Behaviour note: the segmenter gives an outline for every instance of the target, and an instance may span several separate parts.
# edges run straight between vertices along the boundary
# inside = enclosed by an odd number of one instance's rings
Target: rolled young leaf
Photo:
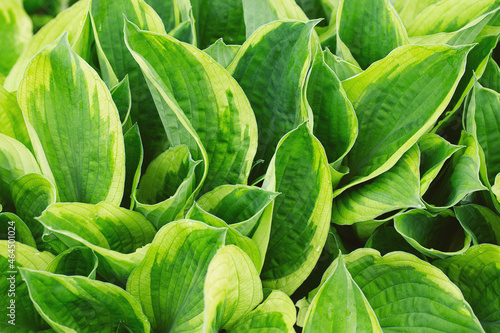
[[[90,66],[72,50],[66,33],[57,40],[45,48],[29,62],[18,92],[20,106],[33,128],[30,134],[36,155],[44,175],[55,183],[60,201],[95,203],[105,200],[118,205],[122,200],[125,175],[125,156],[122,129],[117,109],[104,83]],[[45,86],[50,83],[50,90]]]

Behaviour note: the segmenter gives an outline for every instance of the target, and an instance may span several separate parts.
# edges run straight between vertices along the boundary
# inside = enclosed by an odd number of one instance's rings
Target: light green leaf
[[[60,201],[95,203],[105,200],[116,204],[120,204],[123,194],[125,171],[125,156],[122,130],[116,107],[104,83],[90,66],[72,50],[66,34],[45,48],[29,62],[18,92],[20,106],[33,128],[29,130],[37,159],[45,176],[55,183]]]
[[[479,149],[477,141],[472,135],[462,130],[462,135],[458,144],[465,146],[455,153],[452,157],[444,166],[437,176],[431,183],[423,198],[427,205],[427,209],[436,210],[452,207],[470,193],[486,189],[482,184],[479,178],[480,163],[479,154]]]
[[[334,72],[327,64],[325,60],[327,51],[324,53],[318,51],[308,77],[307,92],[307,100],[313,112],[314,118],[313,132],[325,148],[329,163],[334,163],[342,159],[349,151],[352,147],[357,136],[358,131],[356,115],[351,103],[347,97],[339,79]]]
[[[177,7],[177,0],[144,0],[147,4],[151,6],[162,20],[166,31],[170,31],[180,24],[180,12]]]
[[[497,0],[477,0],[471,3],[469,0],[442,0],[428,7],[417,15],[413,21],[407,26],[408,36],[420,36],[433,34],[443,32],[450,32],[458,30],[477,17],[498,7],[499,4]]]
[[[330,169],[325,152],[321,144],[310,132],[306,122],[283,137],[278,146],[270,165],[262,188],[282,193],[275,199],[269,245],[261,277],[265,287],[280,290],[290,295],[302,284],[314,267],[320,255],[327,238],[331,212],[332,193]]]
[[[3,59],[0,63],[0,75],[6,77],[20,55],[32,37],[32,22],[30,18],[24,10],[21,1],[5,0],[0,0],[0,59]]]
[[[219,250],[210,263],[204,285],[204,332],[218,332],[220,328],[229,329],[241,318],[255,308],[263,300],[262,285],[258,273],[249,257],[241,250],[237,246],[228,245]]]
[[[151,324],[152,331],[159,332],[172,332],[201,331],[203,325],[204,297],[204,285],[209,265],[218,250],[223,246],[227,229],[209,227],[203,223],[189,220],[180,220],[166,225],[159,230],[143,261],[133,272],[128,280],[127,289],[140,303]]]
[[[423,210],[412,210],[407,213],[394,217],[394,224],[395,228],[408,242],[412,246],[420,252],[432,258],[444,258],[463,253],[469,248],[471,240],[471,236],[456,219],[451,211],[445,210],[437,215],[433,215]]]
[[[21,54],[4,82],[4,87],[9,91],[16,91],[23,76],[27,65],[33,57],[44,47],[52,43],[65,32],[67,32],[69,42],[76,53],[83,57],[88,54],[88,48],[90,45],[90,21],[88,13],[89,0],[80,0],[67,10],[61,13],[38,31],[29,42]]]
[[[291,19],[289,20],[308,21],[308,18],[299,6],[292,0],[242,0],[244,13],[244,20],[246,27],[246,37],[247,39],[262,26],[274,21]]]
[[[78,275],[87,277],[91,279],[95,279],[98,266],[98,258],[91,249],[84,247],[72,247],[58,255],[47,267],[46,271],[56,274],[71,275]]]
[[[50,205],[56,202],[57,193],[54,184],[46,177],[40,174],[34,173],[29,173],[11,182],[11,187],[12,199],[17,213],[27,224],[36,240],[39,241],[43,232],[43,227],[35,218],[41,215],[44,210]]]
[[[498,246],[487,244],[471,247],[468,251],[461,255],[433,262],[440,269],[460,288],[465,298],[471,306],[486,332],[491,333],[497,332],[500,328],[500,316],[498,310],[500,306],[499,284],[500,278],[500,271],[498,265],[500,258],[500,249]]]
[[[0,122],[2,125],[0,128],[0,133],[11,137],[19,141],[32,151],[32,147],[22,112],[19,107],[15,93],[10,93],[7,91],[0,85]]]
[[[150,332],[150,327],[147,319],[141,310],[139,303],[129,294],[119,287],[109,283],[91,280],[85,277],[75,276],[71,277],[28,269],[21,269],[21,275],[27,284],[31,298],[42,317],[58,332],[78,333],[95,332],[116,332],[120,322],[133,332],[146,333]]]
[[[421,153],[420,170],[421,175],[420,186],[420,194],[423,195],[429,187],[431,182],[435,179],[447,160],[462,147],[450,143],[441,137],[435,134],[428,133],[419,138],[418,142],[418,146]]]
[[[125,134],[124,139],[126,171],[124,194],[121,205],[133,209],[135,204],[132,194],[136,191],[139,183],[143,161],[144,154],[141,136],[136,122]]]
[[[402,21],[406,27],[425,9],[435,3],[439,2],[441,0],[421,0],[417,1],[411,0],[398,0],[392,1],[394,6],[397,11]]]
[[[378,332],[383,333],[373,310],[368,302],[362,292],[352,278],[344,264],[341,256],[340,256],[335,270],[322,285],[318,292],[313,299],[310,306],[305,320],[304,333],[317,332],[324,330],[332,332]]]
[[[482,76],[480,77],[479,82],[483,87],[488,88],[500,93],[500,69],[498,65],[495,61],[491,55],[486,67]]]
[[[18,242],[13,243],[5,240],[0,240],[0,304],[3,314],[0,318],[0,330],[12,329],[12,325],[8,323],[9,320],[15,319],[16,328],[21,330],[26,328],[26,332],[30,332],[37,331],[49,328],[49,327],[37,312],[32,302],[29,297],[27,286],[19,273],[19,268],[24,267],[32,269],[45,270],[49,263],[54,259],[53,255],[47,252],[40,252],[34,248]],[[15,299],[15,305],[14,316],[8,316],[7,308],[10,304],[10,299]],[[9,295],[10,289],[14,289],[15,295]],[[11,281],[16,285],[11,288]]]
[[[323,51],[325,63],[330,67],[341,81],[345,80],[362,72],[362,69],[356,65],[352,64],[337,56],[331,53],[330,49],[325,49],[327,50]]]
[[[467,232],[471,234],[474,245],[482,243],[500,244],[500,216],[495,213],[491,210],[489,208],[473,204],[453,207],[457,218],[460,222],[462,226]]]
[[[377,317],[383,332],[461,332],[465,333],[476,332],[484,332],[476,316],[458,288],[438,269],[410,254],[402,252],[393,252],[381,257],[378,251],[370,249],[359,249],[350,254],[343,257],[345,263],[352,277],[370,304]],[[324,279],[331,275],[338,263],[337,259],[325,273]]]
[[[242,44],[246,41],[245,28],[245,24],[243,10],[243,4],[241,0],[190,0],[193,7],[193,15],[196,23],[197,39],[200,49],[205,48],[213,43],[218,39],[222,37],[228,42],[232,44]]]
[[[491,189],[493,194],[496,196],[497,202],[499,202],[500,204],[500,173],[498,173],[495,178],[495,180],[494,184]]]
[[[148,167],[139,184],[139,188],[133,192],[133,197],[135,202],[136,210],[143,214],[146,218],[154,224],[158,229],[167,223],[182,218],[185,214],[186,210],[192,205],[197,184],[196,181],[195,170],[201,161],[194,161],[186,145],[179,145],[166,151],[156,158]]]
[[[420,198],[420,178],[419,173],[420,155],[418,146],[414,144],[391,169],[368,182],[349,188],[334,199],[332,207],[332,222],[340,225],[372,220],[386,213],[408,208],[426,208]]]
[[[291,333],[295,332],[293,327],[296,320],[296,310],[294,305],[290,298],[283,292],[276,290],[272,290],[270,294],[261,305],[244,317],[234,326],[226,331],[229,333],[263,332],[273,333]]]
[[[211,56],[215,60],[222,66],[226,69],[234,59],[241,47],[240,45],[227,45],[224,43],[222,38],[220,38],[211,45],[204,50],[204,52]]]
[[[201,192],[205,193],[222,184],[246,183],[257,146],[257,128],[251,106],[243,91],[226,70],[205,53],[192,46],[178,41],[171,37],[141,31],[131,23],[126,24],[126,40],[131,51],[141,67],[148,81],[150,89],[155,97],[162,121],[172,146],[186,144],[194,159],[204,161],[206,177]],[[175,59],[174,67],[163,59]]]
[[[130,85],[127,74],[122,81],[112,88],[110,90],[111,95],[119,113],[121,122],[124,127],[127,123],[131,123],[130,117],[131,103],[132,105]]]
[[[371,179],[391,168],[397,161],[439,117],[450,100],[465,68],[465,59],[470,47],[468,46],[452,47],[441,45],[420,46],[408,45],[396,49],[385,58],[377,62],[364,72],[343,82],[347,95],[352,102],[358,119],[359,127],[358,137],[350,153],[346,156],[347,164],[351,172],[341,180],[342,188],[336,191],[337,195],[348,187]]]
[[[21,218],[12,213],[4,212],[0,214],[0,240],[8,240],[10,236],[15,236],[16,242],[22,243],[31,247],[36,248],[36,243],[31,232],[31,231]]]
[[[307,74],[311,61],[311,34],[316,21],[310,21],[306,23],[295,21],[279,21],[265,25],[258,30],[246,41],[229,67],[228,70],[242,87],[251,103],[257,122],[259,133],[257,153],[255,159],[263,159],[264,163],[257,165],[252,171],[252,180],[262,175],[265,171],[271,160],[277,145],[282,136],[309,118],[309,112],[305,98],[304,88]]]
[[[349,61],[353,58],[359,64],[362,69],[366,69],[370,64],[387,56],[391,51],[400,46],[409,44],[408,36],[405,28],[393,6],[389,2],[389,0],[341,0],[337,15],[337,54],[343,58]]]
[[[124,284],[132,270],[141,262],[147,249],[142,247],[151,242],[155,234],[155,230],[152,224],[144,218],[141,214],[117,207],[105,202],[95,205],[76,203],[57,203],[49,206],[37,220],[41,222],[49,232],[54,234],[64,243],[68,246],[74,246],[83,245],[95,251],[100,261],[99,273],[109,279],[115,279]]]

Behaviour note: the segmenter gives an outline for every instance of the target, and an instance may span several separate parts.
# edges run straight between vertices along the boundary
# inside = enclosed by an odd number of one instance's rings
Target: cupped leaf
[[[428,133],[419,138],[418,142],[418,146],[421,153],[420,170],[421,175],[420,186],[420,194],[423,195],[429,187],[431,182],[436,178],[445,163],[454,153],[458,151],[461,147],[450,143],[441,137],[435,134]]]
[[[366,242],[365,247],[375,249],[383,255],[391,252],[398,251],[402,251],[413,254],[419,257],[423,258],[423,255],[410,245],[401,234],[397,232],[395,228],[387,223],[385,223],[374,230]]]
[[[342,188],[336,191],[336,195],[349,187],[368,180],[390,169],[399,159],[433,124],[444,110],[451,98],[465,67],[465,59],[470,47],[468,46],[452,47],[441,45],[422,46],[408,45],[396,49],[385,58],[375,63],[362,73],[343,82],[347,95],[352,102],[358,119],[359,127],[358,137],[351,151],[345,158],[350,171],[341,181]]]
[[[206,192],[222,184],[246,183],[257,147],[257,128],[250,104],[243,91],[226,70],[205,53],[190,45],[180,42],[169,36],[154,34],[140,30],[131,23],[126,23],[126,41],[131,51],[142,69],[158,107],[163,124],[170,142],[174,146],[186,143],[194,159],[204,161],[206,177],[201,192]],[[175,66],[164,60],[175,59]]]
[[[487,64],[483,74],[479,80],[480,85],[486,88],[489,88],[499,93],[500,93],[500,69],[498,65],[491,55]]]
[[[7,240],[13,236],[17,242],[36,248],[36,243],[31,231],[24,221],[18,216],[12,213],[4,212],[0,214],[0,240]]]
[[[331,68],[327,65],[324,54],[330,51],[326,51],[317,53],[308,78],[307,91],[307,100],[313,112],[314,118],[313,132],[324,147],[330,163],[334,163],[342,159],[349,151],[353,145],[358,131],[356,115],[351,103],[347,97],[339,79]]]
[[[152,224],[139,213],[120,208],[105,202],[95,205],[76,203],[57,203],[49,206],[37,220],[41,222],[49,232],[54,234],[67,246],[83,245],[95,251],[100,261],[99,273],[110,279],[118,279],[119,282],[124,283],[131,272],[144,258],[146,248],[140,248],[151,242],[156,232]]]
[[[31,150],[32,146],[21,109],[19,107],[15,93],[10,93],[0,85],[0,122],[2,125],[0,128],[0,133],[1,133],[14,138],[24,144],[27,148]]]
[[[462,135],[458,144],[465,146],[455,153],[431,183],[423,198],[427,204],[427,208],[433,210],[439,210],[454,206],[468,194],[478,191],[487,189],[482,184],[479,178],[480,161],[478,144],[474,136],[462,130]]]
[[[265,163],[258,164],[252,171],[253,179],[262,175],[271,161],[274,151],[281,137],[309,118],[304,88],[306,77],[311,61],[311,34],[316,21],[310,21],[306,23],[297,21],[278,21],[267,24],[256,31],[243,45],[228,70],[238,82],[245,92],[252,106],[256,118],[259,131],[258,136],[258,147],[255,159],[262,159]]]
[[[477,17],[498,7],[499,3],[495,0],[477,0],[472,3],[467,0],[443,0],[435,3],[425,9],[407,26],[408,36],[420,36],[433,34],[443,32],[450,32],[458,30]]]
[[[350,63],[339,57],[335,55],[328,49],[323,51],[323,53],[325,62],[333,71],[340,80],[343,81],[362,72],[362,69],[356,65]]]
[[[332,222],[338,224],[342,225],[371,220],[390,212],[408,208],[425,208],[424,204],[420,198],[420,178],[419,174],[420,154],[416,144],[411,149],[407,151],[399,161],[389,170],[375,178],[369,181],[350,188],[334,198],[332,209]]]
[[[29,122],[33,127],[30,134],[38,161],[45,176],[55,183],[60,201],[95,203],[105,200],[116,204],[120,204],[123,194],[125,171],[125,156],[122,129],[116,107],[104,83],[90,66],[72,50],[66,34],[45,48],[33,58],[27,66],[26,71],[18,91],[20,106]]]
[[[236,55],[241,47],[240,45],[227,45],[224,43],[222,38],[220,38],[211,45],[204,50],[204,52],[211,56],[215,60],[221,65],[226,69],[236,56]]]
[[[31,298],[41,316],[58,332],[77,332],[81,333],[92,332],[115,332],[120,324],[137,333],[150,332],[149,322],[143,313],[139,304],[133,297],[122,289],[112,284],[99,281],[95,281],[85,277],[75,276],[66,276],[39,271],[21,268],[21,274],[28,287]]]
[[[210,263],[204,285],[204,330],[207,332],[218,332],[220,328],[229,329],[240,319],[256,307],[263,300],[262,285],[258,273],[249,257],[241,250],[237,247],[232,245],[228,245],[219,250]]]
[[[244,13],[244,20],[246,28],[246,35],[247,39],[262,26],[274,21],[290,19],[293,20],[306,21],[309,19],[295,1],[291,0],[242,0]]]
[[[474,204],[467,205],[454,207],[455,215],[465,230],[471,234],[473,242],[476,245],[483,243],[500,244],[500,216],[491,210],[489,208]]]
[[[58,255],[47,267],[46,271],[56,274],[85,276],[91,279],[95,279],[98,266],[98,258],[95,254],[94,251],[86,247],[72,247]]]
[[[138,186],[141,174],[142,164],[143,166],[144,152],[141,136],[137,122],[125,133],[124,137],[125,159],[125,180],[124,193],[121,206],[134,208],[135,203],[133,198],[133,194],[136,190]]]
[[[9,91],[16,91],[23,76],[27,65],[33,57],[43,48],[53,42],[65,32],[67,32],[69,42],[73,48],[80,56],[85,57],[88,53],[91,39],[90,36],[90,21],[88,13],[89,0],[80,0],[68,9],[62,12],[38,31],[29,42],[17,60],[16,63],[5,80],[4,87]]]
[[[371,306],[384,332],[433,331],[440,332],[484,332],[479,322],[470,306],[466,301],[460,291],[440,270],[410,254],[402,252],[392,252],[382,257],[378,252],[372,249],[359,249],[350,254],[342,257],[353,279],[361,290]],[[324,280],[332,274],[338,264],[337,259],[325,273]]]
[[[423,254],[433,258],[444,258],[463,253],[469,248],[471,241],[471,235],[465,231],[461,224],[457,220],[451,211],[444,211],[436,215],[433,215],[423,210],[413,210],[395,217],[394,222],[395,229],[407,240],[409,244]]]
[[[352,59],[359,64],[362,69],[366,69],[372,63],[385,57],[393,50],[398,47],[409,44],[408,36],[405,28],[393,6],[390,4],[389,0],[341,0],[337,15],[337,54],[349,61]]]
[[[261,276],[264,286],[274,289],[278,289],[290,295],[302,284],[314,267],[320,255],[327,238],[331,212],[332,193],[330,169],[325,152],[321,144],[310,132],[306,122],[283,137],[278,146],[265,178],[263,188],[269,191],[274,191],[282,193],[274,200],[274,205],[270,239],[263,270]]]
[[[485,331],[489,333],[497,332],[500,328],[500,316],[498,310],[500,303],[500,270],[498,264],[500,257],[500,249],[498,246],[487,244],[471,247],[468,251],[461,255],[433,262],[440,269],[460,288],[465,298],[471,306]]]
[[[272,290],[263,303],[236,323],[233,327],[227,330],[228,333],[261,332],[284,333],[291,333],[295,332],[293,327],[296,320],[296,310],[290,298],[283,292],[276,290]]]
[[[318,332],[325,329],[331,332],[382,332],[376,316],[367,300],[360,289],[352,278],[344,264],[341,255],[334,271],[322,285],[312,301],[305,319],[305,324],[303,332]]]
[[[186,210],[192,205],[194,195],[197,186],[195,172],[198,165],[202,161],[194,161],[186,145],[180,145],[169,149],[156,158],[148,167],[139,184],[139,188],[133,194],[136,207],[135,209],[141,213],[159,229],[161,227],[167,223],[182,218],[185,214]]]
[[[50,262],[54,259],[53,255],[47,252],[40,252],[34,248],[21,243],[0,240],[0,304],[3,314],[0,318],[0,328],[2,331],[12,329],[12,325],[7,321],[14,319],[16,329],[25,330],[24,332],[37,331],[49,328],[48,326],[38,313],[29,296],[27,287],[19,272],[19,268],[23,267],[32,269],[45,270]],[[11,305],[11,299],[15,299],[14,310],[12,311],[7,307]],[[9,316],[12,312],[13,316]]]
[[[127,291],[133,295],[140,303],[151,324],[152,330],[156,332],[172,332],[201,331],[203,324],[204,300],[204,285],[210,262],[225,242],[226,229],[210,227],[203,223],[189,220],[180,220],[166,225],[159,230],[143,261],[133,272],[127,281]]]
[[[110,89],[111,95],[119,113],[121,122],[125,130],[125,126],[131,123],[130,117],[131,103],[132,105],[130,85],[127,74],[120,83]]]

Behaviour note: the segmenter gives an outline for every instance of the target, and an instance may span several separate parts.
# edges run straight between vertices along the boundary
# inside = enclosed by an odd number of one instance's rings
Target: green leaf
[[[71,275],[78,275],[87,277],[91,279],[95,279],[98,266],[98,258],[91,249],[84,247],[72,247],[58,255],[47,267],[46,271],[56,274]]]
[[[144,156],[144,154],[141,136],[139,129],[136,122],[124,135],[125,161],[126,174],[125,181],[124,194],[121,205],[133,209],[135,203],[132,195],[136,190],[139,183]]]
[[[479,80],[479,82],[483,87],[488,88],[500,93],[500,69],[498,65],[495,61],[492,56],[490,56],[483,74]]]
[[[419,146],[415,145],[406,152],[400,160],[389,170],[368,182],[349,188],[334,199],[332,207],[332,222],[340,225],[351,224],[358,222],[372,220],[386,213],[408,208],[426,208],[420,198],[420,178],[419,173],[420,155],[418,147]]]
[[[441,137],[435,134],[427,133],[418,139],[418,146],[421,153],[420,170],[421,177],[420,184],[420,194],[423,195],[427,190],[432,182],[437,176],[447,160],[462,147],[450,143]]]
[[[166,31],[170,31],[180,24],[179,19],[180,21],[180,13],[177,7],[177,0],[144,0],[147,4],[151,6],[162,20]]]
[[[0,133],[11,137],[23,143],[28,149],[32,150],[32,146],[26,126],[22,111],[20,110],[15,93],[10,93],[0,85],[0,122],[2,125],[0,129]]]
[[[307,100],[313,112],[314,118],[313,132],[325,148],[329,163],[334,163],[342,159],[349,151],[352,147],[357,136],[358,129],[356,115],[351,103],[347,97],[339,79],[334,72],[327,64],[325,60],[328,50],[324,53],[320,52],[317,53],[308,78],[307,91]]]
[[[428,7],[417,15],[413,21],[407,26],[408,36],[420,36],[433,34],[443,32],[450,32],[458,30],[477,17],[498,7],[498,2],[495,0],[477,0],[472,3],[467,0],[442,0]]]
[[[488,208],[478,205],[471,204],[467,205],[454,207],[455,214],[464,229],[471,234],[474,245],[482,243],[500,244],[500,216],[498,215]]]
[[[393,252],[381,257],[378,251],[370,249],[360,249],[343,257],[346,266],[354,280],[370,304],[377,317],[383,332],[408,332],[412,331],[427,332],[484,332],[477,318],[459,290],[440,270],[410,254],[402,252]],[[331,275],[338,263],[337,259],[325,273],[324,279]]]
[[[468,251],[461,255],[441,260],[436,261],[432,263],[442,270],[450,279],[454,283],[460,288],[465,298],[471,306],[486,332],[497,332],[500,328],[500,317],[498,311],[500,304],[499,290],[500,272],[498,265],[500,258],[500,249],[498,246],[487,244],[471,247]]]
[[[495,178],[495,180],[494,184],[491,189],[493,194],[496,196],[497,202],[499,202],[500,204],[500,173],[498,173]]]
[[[150,332],[150,327],[147,319],[141,310],[139,303],[129,294],[122,289],[109,283],[91,280],[85,277],[75,276],[71,277],[28,269],[21,269],[21,274],[28,287],[31,298],[42,317],[58,332],[77,332],[81,333],[92,332],[115,332],[119,325],[121,323],[134,332]]]
[[[238,322],[238,320],[257,306],[263,300],[262,286],[258,273],[249,257],[242,250],[235,246],[229,245],[219,250],[210,263],[204,285],[204,331],[210,331],[217,332],[222,328],[228,329]]]
[[[126,40],[131,51],[143,70],[152,93],[155,97],[162,121],[172,146],[186,144],[194,159],[204,161],[206,177],[201,192],[205,193],[222,184],[246,183],[257,146],[257,128],[251,106],[243,91],[225,69],[203,52],[192,46],[178,41],[171,37],[138,30],[132,23],[126,23]],[[176,59],[174,66],[162,59]]]
[[[349,187],[368,180],[390,169],[399,159],[432,125],[444,110],[451,98],[465,67],[465,58],[470,48],[469,46],[452,47],[441,45],[422,46],[408,45],[396,49],[385,58],[377,62],[364,72],[343,82],[347,95],[353,104],[358,119],[359,127],[358,137],[350,153],[346,156],[347,164],[351,172],[341,180],[342,188],[336,191],[336,195]]]
[[[474,136],[462,130],[462,135],[458,144],[464,146],[460,150],[453,154],[452,158],[448,161],[435,179],[431,183],[423,198],[426,203],[428,209],[437,210],[454,206],[468,194],[478,191],[487,189],[482,184],[479,178],[480,161],[479,156],[479,149],[477,141]]]
[[[222,37],[228,42],[232,44],[242,44],[246,41],[245,28],[245,24],[243,10],[243,4],[241,0],[190,0],[193,7],[193,15],[196,23],[197,39],[200,49],[205,48],[217,40]]]
[[[12,325],[7,323],[10,319],[15,319],[16,328],[29,332],[42,330],[48,328],[48,326],[37,312],[32,302],[29,297],[27,286],[19,273],[19,268],[23,267],[32,269],[45,270],[49,263],[54,259],[53,255],[47,252],[40,252],[34,248],[18,242],[13,243],[1,239],[0,244],[0,304],[3,314],[0,318],[0,328],[2,331],[7,328],[12,329]],[[12,312],[6,308],[10,305],[11,299],[15,299],[15,308],[13,316],[5,316]],[[13,289],[15,295],[9,293],[9,289]],[[11,287],[11,282],[15,281],[15,285]],[[14,263],[9,262],[9,257]]]
[[[8,240],[10,236],[15,236],[16,242],[22,243],[31,247],[36,248],[36,243],[31,232],[31,231],[21,218],[12,213],[4,212],[0,214],[0,240]]]
[[[204,50],[204,52],[211,56],[215,60],[222,66],[226,69],[234,59],[239,50],[240,50],[241,46],[237,45],[227,45],[224,43],[222,38],[220,38],[211,45]]]
[[[32,36],[32,22],[30,18],[24,10],[21,1],[4,0],[0,0],[0,57],[2,60],[0,63],[0,75],[6,77]]]
[[[325,62],[328,65],[341,81],[343,81],[362,72],[362,69],[356,65],[352,64],[337,56],[331,53],[330,49],[326,49],[323,53]]]
[[[52,43],[65,32],[67,32],[69,42],[76,53],[84,58],[88,53],[91,39],[90,34],[90,21],[88,13],[89,0],[80,0],[67,10],[62,12],[54,19],[48,23],[35,34],[19,57],[6,79],[3,86],[9,91],[14,91],[18,90],[19,84],[23,77],[26,67],[32,58],[43,48]]]
[[[18,91],[20,106],[33,128],[29,129],[36,156],[44,175],[56,184],[59,201],[95,203],[105,200],[114,203],[119,204],[123,195],[125,172],[125,156],[122,130],[117,110],[104,83],[90,66],[72,50],[66,34],[45,48],[33,58],[27,66],[25,74]]]
[[[334,271],[322,285],[312,301],[305,320],[304,333],[314,332],[318,332],[322,330],[327,330],[331,332],[382,332],[380,326],[373,310],[368,302],[362,292],[352,278],[344,264],[341,255],[338,260],[337,266]]]
[[[417,1],[411,0],[397,0],[393,1],[391,0],[401,19],[405,26],[406,27],[424,10],[428,7],[441,0],[421,0]]]
[[[111,95],[119,113],[121,122],[124,127],[126,123],[131,123],[130,117],[131,103],[132,105],[130,85],[127,74],[122,81],[112,88],[110,90]]]
[[[57,203],[49,206],[37,220],[41,222],[49,232],[54,234],[69,247],[83,245],[95,251],[100,261],[99,273],[109,279],[116,279],[123,284],[131,272],[142,260],[147,249],[142,247],[151,242],[155,234],[155,230],[152,224],[144,218],[141,214],[117,207],[105,202],[95,205],[76,203]]]
[[[320,255],[327,238],[331,212],[332,192],[330,170],[325,152],[321,144],[310,132],[306,122],[283,137],[279,144],[269,168],[262,188],[281,193],[275,200],[269,245],[261,277],[264,287],[280,290],[290,295],[302,284],[314,267]]]
[[[185,214],[186,210],[192,205],[197,184],[196,183],[195,170],[201,161],[194,161],[186,145],[179,145],[166,151],[156,158],[148,167],[139,184],[139,188],[133,192],[133,196],[135,203],[135,209],[145,216],[148,220],[152,222],[158,229],[167,223],[182,218]]]
[[[381,225],[377,228],[373,232],[367,241],[365,245],[366,248],[372,248],[378,251],[383,255],[391,252],[398,251],[403,251],[414,255],[423,258],[423,255],[410,245],[401,234],[397,232],[395,228],[391,226],[384,222],[381,222],[386,224]]]
[[[237,324],[226,332],[231,333],[260,332],[279,333],[291,333],[295,332],[293,327],[296,320],[296,311],[292,301],[285,293],[277,290],[272,290],[270,294],[261,305],[241,319]]]
[[[412,210],[407,213],[394,217],[394,224],[395,228],[408,242],[412,246],[420,252],[432,258],[444,258],[463,253],[469,248],[471,240],[471,236],[456,219],[451,211],[445,210],[437,215],[433,215],[423,210]]]
[[[348,61],[352,59],[359,64],[362,69],[366,69],[372,63],[385,57],[393,50],[398,47],[409,44],[408,36],[405,28],[393,6],[389,2],[389,0],[341,0],[337,15],[337,54]]]
[[[35,218],[41,215],[44,210],[50,205],[56,202],[57,193],[54,184],[46,177],[40,174],[35,173],[31,173],[20,177],[11,182],[12,199],[17,213],[27,224],[36,240],[39,241],[43,232],[43,227]]]
[[[289,20],[308,21],[308,18],[299,6],[292,0],[242,0],[244,15],[244,20],[246,28],[246,37],[247,39],[262,26],[274,21],[291,19]]]
[[[259,177],[264,173],[272,158],[275,149],[281,137],[309,118],[309,112],[305,98],[304,88],[306,81],[306,77],[311,61],[311,36],[313,28],[317,21],[310,21],[306,23],[295,21],[279,21],[265,25],[258,30],[246,41],[229,67],[228,70],[242,87],[251,103],[256,118],[259,131],[258,147],[255,159],[263,159],[264,163],[257,165],[252,171],[252,179]]]
[[[159,230],[143,261],[133,272],[128,280],[127,289],[140,303],[151,324],[152,331],[159,332],[173,332],[200,331],[203,325],[204,297],[204,285],[209,265],[218,250],[223,246],[227,229],[222,229],[210,227],[200,222],[188,220],[180,220],[166,225]]]

